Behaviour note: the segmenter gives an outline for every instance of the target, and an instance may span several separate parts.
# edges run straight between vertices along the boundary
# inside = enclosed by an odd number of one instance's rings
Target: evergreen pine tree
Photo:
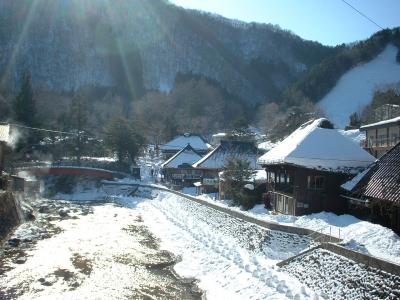
[[[33,92],[31,82],[31,78],[29,72],[23,76],[23,79],[20,91],[15,100],[14,105],[15,120],[27,126],[37,126],[36,119],[36,110]]]
[[[115,154],[116,154],[119,162],[123,163],[127,158],[130,163],[134,164],[137,157],[140,151],[144,144],[144,137],[138,133],[134,126],[131,125],[125,118],[121,117],[116,117],[111,121],[105,129],[105,145]]]

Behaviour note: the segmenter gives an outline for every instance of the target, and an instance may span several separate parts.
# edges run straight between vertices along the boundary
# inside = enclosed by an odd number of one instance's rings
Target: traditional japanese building
[[[270,151],[260,157],[259,162],[265,168],[267,175],[267,183],[268,201],[276,212],[293,215],[300,215],[323,211],[343,212],[346,202],[340,196],[340,186],[354,174],[362,170],[375,161],[374,157],[355,143],[335,130],[330,122],[324,118],[307,122],[301,126],[289,136]]]
[[[160,146],[160,149],[165,159],[167,159],[171,157],[178,152],[188,144],[200,155],[205,155],[212,148],[201,136],[189,133],[184,134],[176,137],[169,142]]]
[[[368,168],[356,176],[351,180],[341,186],[347,192],[342,196],[347,199],[352,213],[360,217],[365,218],[391,228],[400,233],[400,143],[399,143]]]
[[[202,172],[202,186],[201,190],[204,192],[211,192],[218,191],[219,178],[219,174],[223,169],[226,163],[229,158],[236,158],[248,161],[251,169],[257,169],[262,167],[256,163],[259,156],[259,151],[255,145],[251,142],[222,140],[220,144],[201,159],[192,165],[193,167]]]
[[[360,130],[366,132],[366,140],[364,146],[371,154],[378,158],[385,154],[387,152],[400,141],[400,116],[395,118],[361,126]]]
[[[191,165],[203,157],[194,150],[190,144],[187,144],[186,146],[174,155],[161,165],[163,178],[164,181],[176,186],[192,186],[194,182],[201,180],[201,171],[192,167]]]

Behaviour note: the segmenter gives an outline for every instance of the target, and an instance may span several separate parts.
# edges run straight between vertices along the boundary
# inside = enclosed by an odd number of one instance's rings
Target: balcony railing
[[[273,205],[275,210],[278,212],[285,214],[294,215],[295,213],[295,198],[289,195],[279,192],[274,191],[270,191],[269,193],[271,198],[271,202]]]
[[[200,175],[192,174],[172,174],[171,178],[177,180],[184,180],[182,179],[191,180],[196,180],[201,178],[201,176]]]
[[[395,136],[397,137],[386,138],[368,139],[362,142],[362,146],[365,148],[369,148],[388,147],[392,147],[396,145],[396,144],[400,142],[400,136]]]

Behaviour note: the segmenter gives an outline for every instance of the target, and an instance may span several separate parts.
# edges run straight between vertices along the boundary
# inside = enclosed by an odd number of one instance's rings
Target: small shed
[[[190,144],[187,144],[186,146],[166,161],[161,165],[162,170],[163,180],[177,186],[192,186],[195,181],[199,181],[201,178],[201,171],[193,168],[192,164],[202,158],[202,156],[194,150]]]
[[[397,232],[400,232],[400,143],[396,143],[398,144],[369,167],[349,181],[341,186],[347,192],[342,196],[347,199],[352,213],[360,217],[364,217],[372,221],[391,228]]]
[[[345,211],[345,201],[340,196],[340,186],[354,174],[362,170],[375,161],[374,157],[355,143],[338,132],[327,119],[322,118],[305,123],[270,151],[260,157],[259,162],[265,168],[267,176],[267,183],[268,201],[276,212],[293,215],[300,215],[323,211],[331,211],[339,213]]]

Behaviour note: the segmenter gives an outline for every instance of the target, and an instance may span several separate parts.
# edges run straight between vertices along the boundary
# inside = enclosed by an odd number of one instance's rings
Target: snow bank
[[[264,221],[292,226],[307,228],[327,234],[331,233],[331,235],[343,239],[344,246],[399,264],[400,264],[400,237],[390,229],[383,226],[362,220],[350,215],[338,215],[328,212],[324,212],[297,217],[289,215],[274,214],[262,205],[257,205],[252,209],[248,211],[243,211],[238,207],[230,206],[231,202],[229,200],[219,201],[214,200],[206,195],[200,195],[198,198],[223,207],[227,207],[232,210],[238,211],[244,214]]]
[[[277,144],[278,143],[274,143],[271,141],[265,141],[263,142],[262,142],[257,145],[258,149],[266,152],[269,151],[274,148]]]
[[[187,278],[193,277],[199,280],[198,286],[205,291],[207,299],[311,299],[317,295],[297,280],[275,268],[277,256],[286,255],[296,247],[291,247],[290,241],[283,238],[281,246],[290,248],[282,248],[278,251],[260,252],[255,249],[251,250],[238,243],[236,236],[240,234],[240,230],[235,233],[229,232],[237,220],[226,215],[195,203],[168,193],[161,192],[156,199],[139,204],[145,225],[160,238],[162,248],[180,255],[183,260],[174,267],[178,274]],[[247,235],[247,239],[256,243],[260,242],[271,243],[267,236],[265,240],[256,235]],[[251,226],[256,230],[258,226],[244,222],[243,226]],[[230,234],[223,234],[227,230]]]
[[[389,85],[395,84],[400,82],[400,64],[396,62],[396,56],[398,49],[393,45],[388,45],[383,52],[370,62],[357,66],[346,73],[341,77],[335,87],[326,95],[322,98],[318,104],[326,114],[329,119],[342,129],[349,123],[349,117],[353,112],[358,112],[372,101],[374,90],[385,88]]]

